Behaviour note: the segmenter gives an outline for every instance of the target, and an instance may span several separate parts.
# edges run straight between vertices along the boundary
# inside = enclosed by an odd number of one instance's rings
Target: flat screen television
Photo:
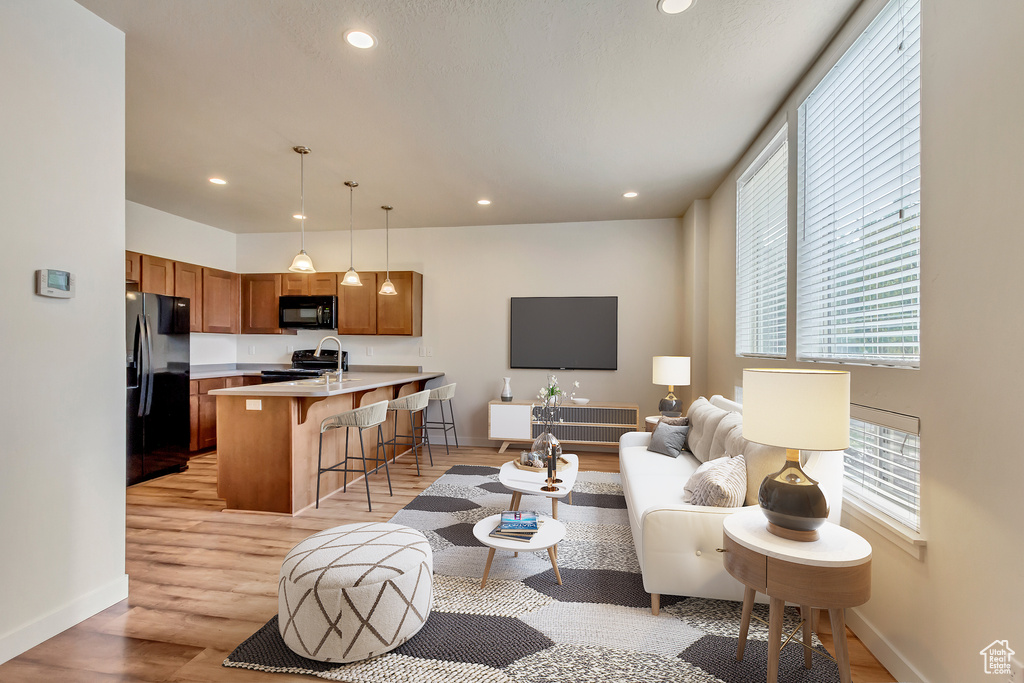
[[[617,370],[617,296],[605,297],[511,297],[510,348],[510,367],[514,369],[601,370]]]

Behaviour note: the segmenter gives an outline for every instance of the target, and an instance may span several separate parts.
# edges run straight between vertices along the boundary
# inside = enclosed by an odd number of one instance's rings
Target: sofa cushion
[[[744,457],[740,455],[733,458],[720,458],[701,464],[684,486],[684,502],[696,505],[720,507],[740,507],[744,503],[747,485],[745,470]]]
[[[721,420],[716,427],[710,448],[708,460],[714,460],[723,457],[727,455],[726,443],[729,436],[734,433],[742,434],[742,414],[735,412],[728,412]],[[735,452],[729,455],[737,455]]]
[[[780,470],[786,458],[786,448],[763,445],[749,441],[742,436],[742,426],[728,434],[725,441],[726,454],[730,456],[744,455],[745,459],[747,484],[746,501],[748,505],[757,504],[760,485],[766,476]]]
[[[619,458],[620,472],[638,554],[641,550],[641,537],[637,532],[644,514],[649,508],[683,505],[683,483],[687,481],[700,464],[690,453],[684,452],[678,458],[669,458],[647,450],[646,445],[620,447]]]
[[[689,427],[683,426],[659,425],[661,427],[652,432],[649,445],[647,450],[672,457],[678,457],[683,449]]]
[[[730,413],[713,405],[705,397],[699,397],[691,406],[687,415],[690,422],[690,428],[687,438],[687,448],[701,463],[710,460],[710,451],[716,428],[721,420]]]

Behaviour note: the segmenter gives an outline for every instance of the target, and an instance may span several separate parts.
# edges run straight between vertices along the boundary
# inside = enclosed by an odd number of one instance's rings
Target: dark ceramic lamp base
[[[669,417],[680,417],[682,414],[682,401],[678,399],[671,393],[667,396],[659,401],[659,411],[662,416]]]
[[[799,464],[799,451],[787,448],[787,461],[781,470],[765,478],[759,490],[758,499],[760,506],[768,521],[768,530],[775,535],[795,541],[813,541],[818,539],[818,528],[827,520],[829,509],[827,498],[817,482],[805,474]]]

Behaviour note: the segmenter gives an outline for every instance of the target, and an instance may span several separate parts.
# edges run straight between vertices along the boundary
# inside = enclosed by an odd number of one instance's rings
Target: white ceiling
[[[383,227],[382,203],[394,204],[393,227],[481,225],[668,217],[681,215],[693,200],[710,194],[856,4],[858,0],[698,0],[688,12],[670,17],[659,12],[652,0],[81,0],[81,4],[127,33],[127,199],[233,232],[275,232],[298,229],[299,157],[291,146],[306,145],[306,229],[329,230],[348,227],[347,179],[361,183],[355,194],[356,229]],[[348,46],[341,36],[354,27],[376,35],[380,45],[365,52]],[[228,179],[226,187],[209,184],[211,175]],[[488,208],[475,204],[482,196],[494,201]],[[621,198],[628,189],[640,193],[635,200]]]

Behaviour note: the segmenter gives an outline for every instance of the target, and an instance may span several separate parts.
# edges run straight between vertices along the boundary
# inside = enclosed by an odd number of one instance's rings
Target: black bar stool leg
[[[426,409],[420,412],[421,426],[423,441],[426,444],[430,461],[430,465],[433,466],[432,455],[426,424]],[[413,430],[413,437],[415,441],[415,427]]]
[[[347,477],[348,469],[347,464],[349,448],[349,438],[350,430],[346,427],[345,434],[346,432],[345,447],[345,456],[342,464],[344,468],[343,479],[343,493],[347,491]]]
[[[315,507],[317,510],[319,506],[320,490],[320,479],[323,471],[322,468],[322,456],[323,436],[323,432],[321,431],[319,439],[318,456],[318,470],[316,492],[316,503]]]
[[[388,464],[386,454],[386,450],[383,451],[383,461],[389,488],[389,495],[393,497],[393,492],[390,477]],[[375,455],[379,455],[383,446],[383,434],[381,425],[378,425],[378,434],[377,447]],[[376,464],[376,457],[375,462]]]
[[[456,425],[454,418],[454,413],[453,409],[452,400],[449,400],[448,403],[452,421],[452,429],[455,439],[456,447],[459,448]]]
[[[362,437],[362,428],[359,431],[360,438],[359,439],[361,448],[363,473],[367,496],[368,504],[368,510],[372,513],[372,507],[366,462],[364,443]]]

